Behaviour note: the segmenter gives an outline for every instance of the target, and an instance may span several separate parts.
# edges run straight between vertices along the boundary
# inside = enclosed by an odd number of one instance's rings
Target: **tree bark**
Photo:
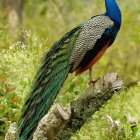
[[[24,0],[1,0],[0,5],[0,10],[1,8],[4,12],[5,14],[6,12],[5,16],[7,20],[8,24],[8,30],[9,34],[13,37],[16,37],[17,33],[17,29],[18,30],[22,28],[23,12],[23,4]]]
[[[100,109],[102,105],[106,103],[115,93],[121,89],[123,84],[122,80],[118,77],[116,73],[109,73],[111,74],[107,74],[98,80],[94,83],[90,83],[88,88],[85,94],[81,94],[81,96],[77,99],[68,105],[65,109],[58,104],[53,108],[51,110],[47,115],[43,117],[41,121],[39,123],[36,131],[34,134],[33,140],[55,140],[53,139],[60,140],[67,140],[72,136],[73,136],[75,132],[79,130],[83,125],[85,123],[91,118],[94,113]],[[6,138],[6,140],[12,140],[14,139],[10,139]],[[15,131],[16,135],[17,131]],[[10,132],[9,130],[8,133]]]

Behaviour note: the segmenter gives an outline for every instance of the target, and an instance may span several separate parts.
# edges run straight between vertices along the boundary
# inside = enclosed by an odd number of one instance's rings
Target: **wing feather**
[[[103,16],[96,16],[89,20],[83,25],[82,30],[78,38],[77,39],[76,43],[71,56],[70,59],[70,64],[74,65],[73,66],[71,70],[71,72],[75,71],[84,57],[87,51],[88,51],[94,48],[95,45],[98,39],[100,39],[104,32],[105,32],[106,28],[110,28],[109,27],[114,25],[114,23],[109,17],[105,16],[101,15]]]

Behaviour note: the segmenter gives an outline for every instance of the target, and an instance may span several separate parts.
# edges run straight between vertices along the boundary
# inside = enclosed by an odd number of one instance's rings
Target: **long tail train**
[[[43,116],[47,113],[49,109],[56,97],[59,91],[63,85],[67,77],[70,70],[69,60],[71,52],[72,47],[68,46],[71,45],[68,43],[70,39],[72,39],[74,34],[76,33],[79,28],[75,28],[70,32],[65,35],[62,39],[54,44],[50,50],[45,56],[35,79],[35,81],[22,110],[21,117],[19,123],[19,136],[18,140],[30,140],[33,138],[33,134],[36,128],[38,123]]]

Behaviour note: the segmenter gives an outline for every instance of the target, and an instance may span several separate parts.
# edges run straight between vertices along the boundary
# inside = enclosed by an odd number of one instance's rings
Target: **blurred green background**
[[[29,91],[33,80],[41,59],[44,52],[49,49],[54,42],[58,40],[67,32],[77,25],[95,15],[100,14],[105,12],[104,0],[28,0],[17,0],[23,2],[19,4],[14,0],[12,4],[7,0],[1,0],[0,3],[0,140],[4,139],[5,133],[10,123],[17,121],[19,117],[20,110]],[[122,12],[122,18],[123,20],[121,29],[113,46],[109,48],[105,55],[102,58],[94,67],[94,77],[102,76],[108,72],[117,72],[124,81],[124,88],[122,92],[116,95],[98,112],[97,112],[89,122],[83,126],[81,130],[70,139],[73,140],[126,140],[140,140],[140,81],[140,27],[140,6],[138,0],[117,0],[118,3]],[[59,102],[63,105],[65,105],[76,98],[79,94],[84,93],[88,85],[88,72],[86,72],[82,75],[75,78],[75,74],[70,74],[60,94],[55,102]],[[107,116],[111,117],[113,121],[117,120],[119,124],[117,129],[111,126],[110,120]],[[134,130],[130,122],[130,118],[136,121],[135,122]],[[17,4],[13,9],[13,3]],[[23,44],[19,41],[25,42]]]

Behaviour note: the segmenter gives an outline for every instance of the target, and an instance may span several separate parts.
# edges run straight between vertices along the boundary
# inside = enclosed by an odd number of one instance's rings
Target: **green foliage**
[[[31,80],[34,76],[39,63],[40,57],[41,59],[42,53],[46,50],[42,49],[43,47],[43,43],[40,42],[35,35],[33,35],[29,32],[25,32],[24,38],[25,36],[26,40],[26,45],[19,42],[15,43],[8,48],[10,49],[3,50],[1,51],[0,56],[1,57],[0,64],[1,62],[0,69],[0,74],[3,75],[1,74],[5,75],[6,79],[6,82],[8,79],[8,81],[16,90],[17,94],[23,93],[22,94],[22,96],[26,94],[29,89],[29,88],[31,85],[32,80]]]
[[[110,139],[117,140],[129,140],[136,139],[136,140],[140,139],[140,131],[139,114],[140,116],[139,107],[139,100],[136,99],[139,97],[140,91],[139,92],[140,85],[138,86],[137,86],[128,90],[127,89],[123,91],[117,95],[117,94],[105,105],[104,105],[100,111],[95,114],[91,120],[81,128],[81,129],[75,136],[70,139],[72,140],[76,140],[80,139],[81,140],[89,139],[101,140],[99,139],[108,140],[112,140]],[[129,116],[135,118],[136,124],[134,129],[133,129],[131,124],[128,119]],[[117,127],[111,122],[114,121],[119,124],[118,125]],[[113,121],[109,120],[112,119],[112,120]],[[133,99],[132,97],[133,95]]]
[[[45,41],[41,41],[34,35],[29,32],[24,32],[24,38],[26,38],[26,45],[21,43],[21,42],[14,43],[13,45],[10,45],[9,49],[3,49],[0,53],[0,74],[1,78],[0,85],[0,97],[1,95],[0,102],[0,117],[4,122],[5,126],[3,128],[3,124],[0,128],[0,131],[4,133],[5,129],[10,122],[16,121],[19,117],[19,113],[24,101],[25,97],[29,91],[30,90],[32,81],[37,69],[40,59],[42,56],[45,49],[43,49],[43,42],[45,43]]]
[[[63,0],[32,0],[28,1],[25,1],[24,22],[23,24],[25,29],[32,31],[30,32],[24,32],[25,44],[20,42],[12,43],[16,41],[10,38],[7,33],[7,25],[2,13],[0,13],[0,21],[1,19],[0,28],[0,135],[4,134],[9,124],[15,121],[19,118],[20,110],[27,95],[30,89],[41,58],[44,52],[57,40],[65,33],[85,20],[94,15],[99,14],[104,12],[104,0],[69,0],[71,1]],[[76,135],[71,138],[73,140],[88,140],[93,139],[98,140],[102,139],[106,140],[110,139],[121,140],[136,140],[140,139],[140,110],[139,106],[140,90],[139,92],[140,87],[138,84],[137,86],[129,89],[125,89],[121,93],[114,96],[112,100],[107,103],[100,111],[96,113],[90,121],[86,124],[83,127]],[[117,0],[121,8],[123,21],[122,26],[116,41],[99,62],[99,63],[94,66],[94,77],[102,76],[105,72],[115,71],[123,78],[126,84],[140,80],[140,60],[139,62],[140,51],[139,47],[140,41],[140,34],[139,29],[140,17],[139,15],[140,11],[139,0],[127,1]],[[65,105],[76,98],[79,94],[83,94],[88,85],[88,72],[86,72],[82,75],[77,77],[71,73],[64,86],[55,102],[59,102]],[[120,123],[117,129],[112,126],[107,116],[108,115],[114,120],[120,121]],[[132,131],[132,127],[127,118],[129,116],[135,117],[136,125]],[[33,33],[37,33],[37,37],[33,34]]]
[[[4,133],[11,122],[19,120],[18,119],[20,110],[20,106],[21,102],[19,102],[23,99],[19,96],[17,96],[16,89],[14,88],[6,82],[0,84],[0,116],[1,120],[0,121],[1,121],[0,132],[3,133]]]

